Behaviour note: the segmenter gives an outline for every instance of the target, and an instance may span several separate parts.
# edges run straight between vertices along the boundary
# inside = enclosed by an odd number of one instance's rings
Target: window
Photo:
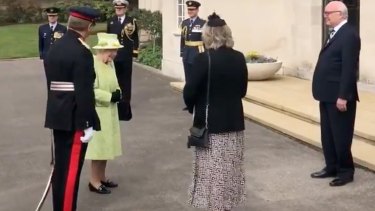
[[[177,24],[178,24],[177,26],[179,27],[181,23],[185,18],[184,14],[185,8],[185,0],[177,0]]]

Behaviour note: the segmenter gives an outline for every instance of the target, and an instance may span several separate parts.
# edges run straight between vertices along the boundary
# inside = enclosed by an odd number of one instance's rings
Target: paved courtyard
[[[124,155],[109,163],[107,175],[121,185],[109,195],[98,195],[88,191],[88,161],[85,165],[82,173],[78,204],[78,211],[191,211],[195,210],[187,205],[187,189],[190,183],[192,168],[192,150],[186,148],[187,130],[191,123],[191,116],[182,110],[183,102],[180,93],[174,92],[169,86],[170,79],[139,68],[134,68],[133,101],[134,120],[121,124]],[[254,123],[246,121],[246,157],[247,201],[234,211],[375,211],[375,174],[361,169],[356,169],[355,182],[343,187],[335,188],[328,187],[329,179],[317,180],[310,179],[309,175],[312,171],[319,170],[323,164],[322,153]],[[0,178],[2,182],[0,192],[0,211],[33,211],[43,191],[50,169],[50,131],[43,128],[46,98],[46,85],[41,62],[35,58],[0,62]],[[52,210],[50,196],[45,204],[44,211]]]

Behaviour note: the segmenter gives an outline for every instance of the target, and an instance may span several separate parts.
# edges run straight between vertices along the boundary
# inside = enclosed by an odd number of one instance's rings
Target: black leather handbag
[[[190,135],[188,136],[188,140],[187,147],[189,148],[192,146],[204,148],[208,148],[210,147],[208,129],[208,119],[209,99],[210,87],[211,67],[211,58],[208,50],[207,52],[208,58],[208,70],[207,91],[206,107],[205,114],[205,127],[201,128],[199,128],[192,126],[189,131],[190,131]]]

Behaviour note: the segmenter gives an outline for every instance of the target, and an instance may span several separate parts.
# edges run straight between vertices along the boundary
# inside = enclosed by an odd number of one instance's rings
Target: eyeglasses
[[[324,11],[324,15],[328,16],[328,15],[338,12],[342,13],[340,12],[342,11]]]

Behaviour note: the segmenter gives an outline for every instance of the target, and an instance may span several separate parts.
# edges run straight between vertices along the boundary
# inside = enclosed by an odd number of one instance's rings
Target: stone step
[[[248,92],[244,100],[270,108],[309,122],[320,124],[319,110],[319,106],[318,102],[314,100],[311,91],[311,81],[291,77],[282,77],[277,77],[273,80],[265,81],[250,81],[248,84]],[[360,99],[361,100],[358,104],[357,109],[357,113],[355,129],[355,136],[366,139],[375,143],[375,130],[373,129],[375,125],[375,94],[365,91],[359,91]]]
[[[249,119],[287,135],[316,147],[321,148],[320,135],[320,125],[315,121],[311,121],[307,118],[302,118],[298,115],[291,115],[291,113],[285,112],[279,112],[283,109],[276,109],[273,107],[252,102],[247,99],[243,101],[245,117]],[[354,159],[356,163],[371,170],[375,170],[375,145],[370,141],[356,136],[353,141],[352,151]],[[184,83],[178,82],[172,82],[171,87],[178,91],[182,91]]]

